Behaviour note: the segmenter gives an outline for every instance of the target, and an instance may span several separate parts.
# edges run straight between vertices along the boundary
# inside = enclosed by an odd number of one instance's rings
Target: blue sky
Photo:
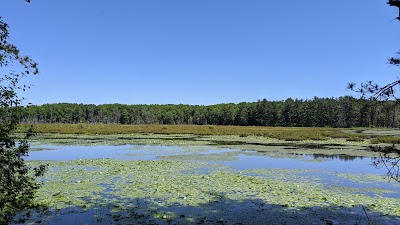
[[[74,103],[173,104],[177,103],[206,105],[210,104],[249,101],[265,98],[269,100],[282,100],[288,98],[336,97],[353,94],[345,88],[348,82],[359,83],[368,80],[384,83],[396,79],[400,70],[387,64],[386,60],[399,51],[400,21],[390,21],[398,16],[396,8],[388,6],[385,0],[354,1],[344,0],[327,1],[315,0],[294,1],[238,0],[95,0],[34,0],[29,4],[21,0],[4,0],[0,9],[0,15],[10,26],[10,41],[19,47],[23,54],[30,56],[39,63],[40,75],[26,78],[25,82],[34,85],[24,96],[33,104],[68,102]]]

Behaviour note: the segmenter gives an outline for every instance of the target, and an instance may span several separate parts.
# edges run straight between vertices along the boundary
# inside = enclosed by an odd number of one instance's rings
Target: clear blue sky
[[[11,36],[10,41],[19,47],[23,54],[30,56],[40,64],[40,75],[29,77],[25,81],[35,86],[23,95],[35,105],[61,102],[101,104],[106,103],[145,104],[160,104],[177,103],[206,105],[210,104],[249,101],[265,98],[269,100],[282,100],[288,98],[338,97],[352,93],[345,88],[350,81],[358,83],[368,80],[384,83],[396,79],[400,72],[400,68],[389,66],[385,60],[399,51],[400,21],[390,21],[398,16],[396,8],[387,6],[386,0],[353,1],[345,0],[327,1],[323,0],[283,1],[251,0],[107,0],[34,0],[29,4],[22,0],[5,0],[1,2],[0,15],[9,24]]]

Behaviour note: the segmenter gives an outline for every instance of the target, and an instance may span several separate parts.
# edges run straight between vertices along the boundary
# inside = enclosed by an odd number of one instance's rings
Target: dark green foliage
[[[120,116],[119,123],[124,124],[129,124],[129,115],[127,111],[128,110],[123,110]]]
[[[351,127],[355,125],[354,120],[354,114],[353,116],[354,110],[354,106],[352,102],[353,99],[350,97],[347,96],[339,98],[339,110],[338,123],[338,127]]]
[[[288,99],[284,101],[269,101],[265,99],[254,102],[244,102],[237,104],[220,104],[207,106],[191,105],[127,105],[117,104],[91,105],[65,103],[55,104],[47,104],[40,106],[31,106],[20,113],[18,119],[24,123],[107,123],[134,124],[138,125],[145,124],[164,124],[225,125],[258,126],[313,127],[399,127],[399,119],[398,112],[400,112],[399,107],[394,101],[373,101],[365,99],[358,99],[348,96],[337,98],[321,98],[315,97],[311,100]]]
[[[28,87],[24,85],[20,85],[21,78],[29,74],[38,74],[37,64],[28,57],[20,55],[18,48],[7,42],[8,34],[8,25],[0,19],[0,67],[5,68],[12,65],[14,70],[18,64],[23,68],[19,71],[15,71],[8,74],[1,74],[0,83],[0,174],[0,224],[6,224],[12,221],[13,215],[17,212],[30,206],[34,198],[35,192],[41,185],[35,181],[37,177],[43,175],[46,167],[42,165],[37,168],[30,168],[24,161],[23,157],[28,156],[29,144],[27,139],[34,134],[30,128],[22,140],[15,141],[14,132],[18,123],[18,115],[20,115],[24,107],[20,107],[21,100],[17,95],[17,90],[24,91]]]
[[[28,131],[24,139],[20,140],[17,147],[15,141],[11,136],[16,124],[14,121],[9,123],[4,123],[0,124],[0,138],[1,142],[0,151],[0,164],[2,165],[0,168],[0,224],[4,224],[12,221],[13,214],[30,206],[35,196],[35,192],[40,186],[40,184],[36,182],[36,177],[43,175],[45,168],[44,164],[38,168],[30,168],[24,161],[22,157],[27,156],[29,148],[29,144],[27,140],[32,134],[32,130]]]

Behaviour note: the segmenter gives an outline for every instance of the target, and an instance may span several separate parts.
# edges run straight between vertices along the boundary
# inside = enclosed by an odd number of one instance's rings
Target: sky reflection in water
[[[157,160],[161,156],[194,155],[193,160],[197,159],[195,155],[200,154],[204,155],[219,154],[227,154],[227,157],[233,157],[234,160],[217,160],[216,162],[231,166],[235,169],[254,169],[271,168],[294,169],[311,169],[328,170],[333,172],[344,173],[382,174],[385,169],[377,169],[372,166],[372,159],[368,157],[340,156],[329,156],[317,154],[312,155],[284,154],[279,155],[268,153],[262,153],[254,151],[244,151],[226,148],[222,149],[208,146],[197,146],[192,148],[184,146],[159,146],[137,145],[107,146],[68,146],[46,145],[38,145],[32,150],[39,149],[45,149],[43,150],[29,152],[28,160],[49,160],[62,161],[82,159],[87,159],[110,158],[124,160]]]
[[[259,169],[267,169],[271,168],[301,170],[311,170],[301,176],[317,177],[325,186],[344,186],[354,188],[363,188],[363,183],[356,182],[337,176],[339,174],[351,174],[364,175],[371,174],[383,176],[386,172],[384,168],[378,169],[372,165],[372,159],[368,157],[330,156],[317,154],[313,155],[289,154],[284,154],[264,153],[253,151],[245,151],[233,149],[211,147],[209,146],[160,146],[138,145],[104,146],[68,146],[46,145],[39,145],[34,147],[39,151],[31,151],[27,159],[30,160],[51,160],[62,161],[82,159],[89,159],[110,158],[124,160],[154,160],[167,159],[178,160],[175,158],[167,158],[170,156],[189,156],[179,160],[205,160],[210,163],[215,163],[229,166],[236,170]],[[389,182],[373,182],[368,184],[369,187],[390,189],[395,192],[383,195],[390,197],[400,197],[396,181]],[[195,156],[202,155],[211,155],[213,154],[222,155],[222,158],[210,159]],[[223,160],[225,155],[227,160]]]

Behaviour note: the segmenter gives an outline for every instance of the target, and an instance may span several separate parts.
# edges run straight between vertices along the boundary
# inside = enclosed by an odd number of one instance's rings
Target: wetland
[[[44,163],[48,164],[48,171],[40,180],[45,185],[36,193],[37,208],[17,214],[15,224],[237,224],[400,224],[400,184],[384,178],[385,168],[378,169],[372,166],[372,160],[379,154],[365,150],[370,143],[366,141],[349,141],[344,138],[313,140],[289,141],[263,136],[172,134],[115,134],[111,135],[93,134],[40,134],[31,141],[31,152],[26,159],[29,164],[34,165]]]

